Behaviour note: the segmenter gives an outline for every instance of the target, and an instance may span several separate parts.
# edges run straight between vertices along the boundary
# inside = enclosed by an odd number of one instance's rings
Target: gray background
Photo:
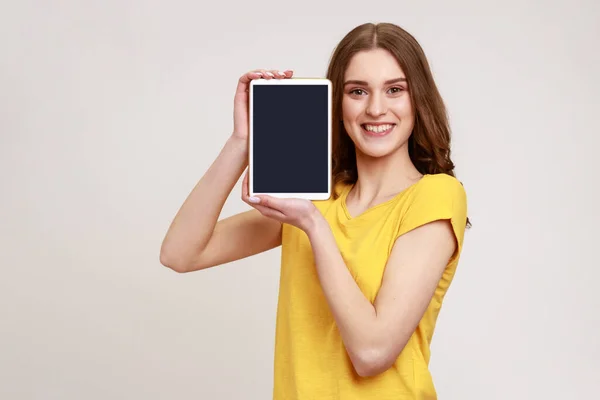
[[[431,368],[441,399],[593,399],[600,390],[599,299],[598,229],[600,201],[595,159],[600,143],[598,122],[600,6],[592,1],[417,2],[413,1],[277,2],[118,1],[86,2],[72,1],[2,1],[0,8],[0,234],[2,277],[0,281],[0,398],[9,399],[266,399],[271,397],[275,311],[279,272],[279,250],[202,272],[181,275],[159,265],[159,246],[174,213],[221,149],[232,128],[233,93],[239,76],[252,68],[293,69],[298,77],[323,77],[333,48],[346,32],[362,22],[395,22],[414,34],[425,49],[451,116],[457,173],[467,189],[473,229],[467,232],[462,261],[442,312],[434,340]],[[239,185],[223,209],[224,216],[248,209],[239,199]]]

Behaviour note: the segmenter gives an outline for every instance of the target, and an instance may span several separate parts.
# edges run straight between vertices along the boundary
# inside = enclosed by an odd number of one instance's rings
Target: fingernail
[[[259,203],[260,201],[260,199],[256,197],[249,197],[250,198],[248,200],[252,203]]]
[[[274,74],[270,72],[266,72],[269,76],[274,77]]]

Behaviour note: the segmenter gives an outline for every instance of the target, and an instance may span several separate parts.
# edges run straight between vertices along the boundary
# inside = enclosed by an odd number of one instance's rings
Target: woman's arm
[[[399,237],[396,241],[386,267],[382,284],[374,305],[364,296],[346,267],[329,226],[324,219],[318,218],[306,231],[312,246],[318,274],[324,293],[340,331],[343,341],[357,373],[361,376],[373,376],[385,371],[393,364],[415,330],[430,302],[436,287],[450,258],[456,250],[455,238],[449,221],[439,220],[419,227]]]
[[[248,90],[250,82],[254,79],[292,78],[292,71],[280,72],[261,69],[243,74],[239,79],[234,98],[234,123],[233,132],[215,161],[194,188],[179,210],[171,224],[161,246],[160,255],[160,263],[178,272],[190,272],[243,258],[275,247],[281,243],[281,224],[260,214],[257,210],[242,213],[218,222],[223,205],[247,164],[249,129],[248,105],[249,101]],[[241,198],[247,202],[247,193],[243,193]]]
[[[357,373],[362,376],[373,376],[385,371],[393,364],[415,330],[433,296],[444,270],[457,248],[456,238],[449,220],[439,218],[403,233],[396,240],[386,266],[381,287],[373,304],[365,297],[349,272],[327,221],[310,201],[297,199],[281,199],[268,196],[258,196],[251,204],[266,217],[298,227],[307,234],[312,248],[318,276],[326,298],[340,332],[343,342]]]
[[[280,242],[281,223],[263,216],[256,209],[218,221],[223,205],[247,164],[247,141],[233,136],[226,143],[219,155],[191,192],[179,210],[170,226],[161,246],[160,263],[178,272],[189,272],[210,267],[243,258],[276,247]]]

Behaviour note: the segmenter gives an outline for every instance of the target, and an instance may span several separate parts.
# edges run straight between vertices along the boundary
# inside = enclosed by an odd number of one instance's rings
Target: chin
[[[373,145],[358,144],[356,147],[357,152],[365,156],[372,158],[382,158],[390,155],[396,152],[397,148],[390,146]]]

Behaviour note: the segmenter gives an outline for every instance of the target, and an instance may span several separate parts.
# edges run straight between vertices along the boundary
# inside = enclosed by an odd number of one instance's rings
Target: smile
[[[382,136],[386,135],[392,131],[395,125],[396,124],[383,124],[379,125],[363,124],[361,126],[364,132],[369,135],[374,136]]]

